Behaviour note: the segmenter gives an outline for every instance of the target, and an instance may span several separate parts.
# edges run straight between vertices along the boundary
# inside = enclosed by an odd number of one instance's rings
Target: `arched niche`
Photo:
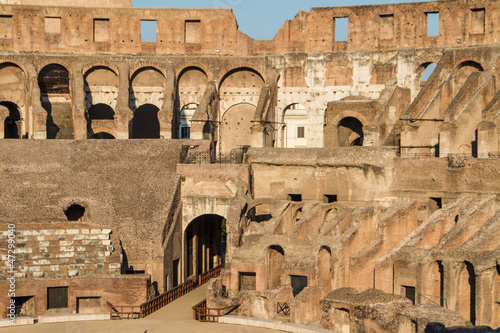
[[[318,252],[317,263],[317,277],[318,281],[317,282],[318,286],[322,287],[325,294],[330,292],[332,289],[332,277],[331,254],[331,249],[327,246],[322,246]]]
[[[157,106],[150,104],[145,104],[140,107],[134,112],[134,116],[131,122],[131,131],[130,138],[141,139],[156,139],[160,138],[160,125],[158,117],[159,108]]]
[[[131,77],[130,98],[130,107],[132,111],[135,111],[142,106],[146,104],[155,105],[159,110],[163,107],[166,84],[166,79],[161,71],[153,67],[145,67],[136,71]]]
[[[16,64],[7,62],[0,64],[0,99],[3,110],[0,111],[0,119],[3,132],[2,138],[28,138],[27,132],[29,119],[26,118],[27,92],[27,78],[24,70]]]
[[[353,117],[346,117],[341,119],[337,126],[338,128],[337,134],[339,147],[358,146],[363,146],[363,124],[357,119]]]
[[[101,66],[96,66],[87,71],[84,76],[84,84],[86,104],[87,110],[91,108],[92,105],[101,104],[109,105],[112,109],[116,109],[117,100],[119,88],[119,77],[114,71],[107,67]]]
[[[455,70],[453,74],[453,84],[452,88],[453,92],[453,97],[455,97],[463,86],[471,74],[484,70],[482,66],[478,63],[473,61],[466,61],[459,64]]]

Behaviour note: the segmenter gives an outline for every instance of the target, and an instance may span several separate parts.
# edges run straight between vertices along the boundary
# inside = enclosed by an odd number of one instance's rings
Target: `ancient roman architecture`
[[[17,316],[107,312],[109,305],[135,306],[223,264],[221,277],[211,280],[207,297],[211,308],[238,304],[235,314],[305,324],[320,321],[321,327],[339,332],[443,332],[443,326],[485,325],[496,329],[500,321],[500,2],[492,0],[454,0],[370,6],[314,8],[284,23],[273,40],[254,40],[239,31],[231,9],[133,9],[130,1],[63,1],[0,0],[0,315],[6,318],[10,302],[15,302]],[[150,37],[140,32],[147,24],[157,31]]]

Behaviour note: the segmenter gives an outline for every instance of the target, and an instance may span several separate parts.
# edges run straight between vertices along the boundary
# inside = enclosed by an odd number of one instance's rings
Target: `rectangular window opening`
[[[94,19],[94,34],[93,38],[94,42],[109,42],[109,19]]]
[[[13,20],[11,15],[0,15],[0,38],[3,39],[11,39],[12,37],[13,24]]]
[[[415,305],[416,295],[416,290],[414,286],[403,286],[404,296],[411,300],[414,305]]]
[[[302,202],[300,201],[302,201],[302,195],[300,194],[288,194],[288,201]]]
[[[331,203],[339,201],[337,199],[337,195],[326,194],[325,196],[324,194],[324,198],[323,202],[326,203]]]
[[[334,21],[335,41],[348,41],[348,17],[342,17],[338,18],[334,18]]]
[[[35,300],[34,296],[23,296],[21,297],[11,297],[14,301],[15,307],[15,313],[16,317],[35,317]]]
[[[155,20],[141,20],[141,36],[142,42],[156,42],[157,40],[157,21]]]
[[[186,20],[185,23],[185,43],[201,43],[201,21],[199,20]]]
[[[427,14],[426,12],[427,20],[427,36],[439,36],[439,12],[428,12]]]
[[[45,33],[48,34],[60,34],[61,32],[61,18],[59,17],[45,17]]]
[[[301,126],[297,127],[297,138],[305,138],[305,128],[306,127]]]
[[[470,33],[473,34],[484,34],[485,32],[485,9],[483,8],[479,8],[475,9],[471,9],[471,26]]]
[[[254,272],[239,272],[239,289],[240,291],[245,290],[256,290],[256,273]]]
[[[68,308],[68,287],[51,287],[47,288],[47,309],[51,309]]]
[[[189,139],[190,137],[190,127],[181,127],[181,138],[184,139]]]
[[[293,291],[293,295],[294,297],[298,295],[303,289],[307,287],[308,283],[308,281],[307,276],[303,276],[291,275],[291,283]]]
[[[380,38],[383,39],[392,39],[394,35],[394,15],[392,14],[388,14],[384,15],[380,15],[380,19],[381,25],[380,27],[381,31]]]

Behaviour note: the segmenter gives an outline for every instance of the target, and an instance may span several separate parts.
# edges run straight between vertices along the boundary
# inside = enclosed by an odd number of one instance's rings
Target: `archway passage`
[[[69,73],[67,69],[60,65],[52,64],[45,67],[40,71],[39,78],[39,83],[40,89],[42,94],[69,94],[70,90],[69,81]]]
[[[115,139],[115,138],[112,134],[105,132],[99,132],[94,134],[89,138],[92,139]]]
[[[224,264],[225,257],[225,245],[226,237],[225,220],[222,216],[216,215],[202,215],[193,220],[186,229],[185,234],[185,260],[186,276],[189,277],[193,275],[197,275],[202,274],[219,265]]]
[[[346,117],[341,120],[338,125],[338,141],[339,147],[358,146],[363,146],[363,124],[357,119],[353,117]]]
[[[145,104],[140,107],[135,111],[133,120],[132,121],[132,125],[131,138],[144,139],[151,139],[160,138],[160,125],[158,117],[159,108],[157,106],[150,104]]]
[[[4,122],[4,139],[17,139],[20,137],[19,132],[18,123],[21,119],[19,109],[16,104],[9,102],[1,102],[0,105],[6,107],[9,113]]]

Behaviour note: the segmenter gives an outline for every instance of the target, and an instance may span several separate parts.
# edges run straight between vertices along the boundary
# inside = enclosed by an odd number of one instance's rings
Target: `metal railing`
[[[431,303],[445,308],[448,309],[448,307],[447,298],[436,296],[428,295],[418,294],[418,303],[420,304],[424,304],[425,301],[427,301]]]
[[[222,266],[220,265],[200,275],[199,274],[198,283],[200,285],[202,285],[206,283],[211,279],[219,276],[221,272],[222,268]]]
[[[191,291],[195,289],[195,284],[193,281],[189,281],[171,290],[156,297],[151,300],[144,303],[140,305],[140,318],[143,318],[152,313],[160,309],[175,300]]]
[[[277,302],[277,314],[282,314],[286,316],[289,316],[290,314],[290,308],[288,303],[284,302]]]
[[[193,319],[202,322],[218,322],[220,316],[226,315],[232,311],[240,305],[235,305],[222,308],[207,308],[207,304],[206,299],[192,307],[193,313]]]
[[[141,318],[141,315],[140,306],[115,306],[108,302],[106,302],[107,305],[109,309],[110,315],[110,319],[112,320],[133,319],[137,319]]]
[[[234,149],[227,153],[216,153],[207,151],[203,151],[199,152],[189,150],[181,152],[180,161],[181,164],[242,164],[244,155],[248,150],[248,146],[243,148]]]

